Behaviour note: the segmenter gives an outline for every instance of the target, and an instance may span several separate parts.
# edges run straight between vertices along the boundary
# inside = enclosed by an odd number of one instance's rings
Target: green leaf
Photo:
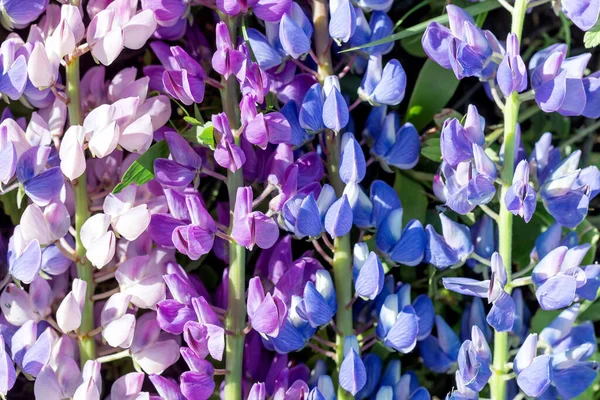
[[[408,110],[407,121],[413,123],[419,131],[432,121],[434,115],[440,112],[454,95],[459,83],[451,70],[446,70],[428,58],[421,70],[418,77],[408,105]]]
[[[214,128],[212,122],[208,122],[202,126],[196,127],[196,138],[199,144],[206,146],[213,150],[215,149]]]
[[[203,124],[200,121],[193,117],[189,116],[184,116],[183,118],[185,122],[189,123],[190,124],[195,126],[199,126]]]
[[[403,225],[406,225],[407,222],[414,219],[424,222],[425,220],[428,202],[424,187],[416,181],[403,175],[400,171],[397,171],[395,175],[394,188],[400,199],[403,207]]]
[[[590,321],[594,322],[600,320],[600,302],[595,302],[592,304],[584,311],[578,316],[578,320],[581,321]]]
[[[23,213],[25,208],[19,208],[17,202],[17,191],[13,190],[4,194],[0,195],[0,200],[4,214],[10,217],[11,221],[15,225],[19,224],[21,216]]]
[[[596,253],[598,241],[600,238],[600,233],[598,229],[594,226],[587,220],[585,220],[577,226],[576,231],[580,239],[580,244],[587,243],[591,245],[590,249],[582,261],[581,265],[586,265],[593,264],[595,260]]]
[[[421,150],[421,155],[433,161],[437,162],[441,162],[442,158],[440,146],[440,138],[429,138],[425,143]]]
[[[584,44],[586,48],[592,48],[598,46],[600,43],[600,21],[584,34]]]
[[[412,37],[406,38],[400,41],[401,46],[406,52],[415,57],[425,58],[427,56],[421,45],[421,36],[414,36]]]
[[[441,24],[445,24],[448,23],[448,15],[444,14],[413,26],[388,37],[359,46],[342,51],[342,52],[348,52],[379,45],[399,40],[424,32],[429,24],[432,22],[437,22]],[[500,3],[495,0],[487,0],[487,1],[475,4],[464,8],[465,11],[474,17],[487,12],[501,7]]]
[[[132,164],[127,170],[123,176],[121,182],[114,188],[112,193],[118,193],[131,184],[134,183],[139,186],[148,182],[154,178],[154,160],[158,158],[166,158],[169,154],[169,150],[167,142],[164,140],[153,145],[135,161]]]

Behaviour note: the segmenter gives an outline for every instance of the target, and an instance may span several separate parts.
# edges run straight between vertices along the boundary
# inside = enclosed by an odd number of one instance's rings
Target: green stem
[[[499,234],[499,252],[502,257],[506,270],[509,284],[512,277],[512,235],[513,215],[507,210],[504,199],[514,174],[514,155],[516,143],[515,133],[517,124],[520,104],[518,92],[513,92],[506,100],[504,112],[504,142],[505,148],[502,175],[501,174],[503,184],[501,189],[500,204],[500,210],[498,222]],[[506,400],[506,380],[502,378],[509,372],[507,364],[509,352],[508,332],[495,332],[494,339],[494,357],[493,361],[494,373],[490,381],[491,395],[491,400]],[[511,32],[516,35],[520,44],[524,20],[527,9],[527,0],[516,0],[512,14]],[[510,283],[506,290],[510,292]]]
[[[80,237],[81,227],[90,216],[86,172],[72,182],[75,204],[75,217],[77,266],[78,278],[87,282],[87,291],[79,334],[80,362],[82,366],[88,361],[96,358],[96,347],[94,338],[85,335],[94,328],[94,314],[92,298],[95,288],[93,276],[93,268],[91,263],[85,259],[86,251],[81,242]],[[66,68],[66,90],[69,101],[68,108],[70,125],[80,125],[83,121],[80,96],[80,81],[79,58],[71,59]]]
[[[229,282],[228,293],[228,309],[225,321],[226,329],[233,334],[226,336],[225,354],[227,375],[225,379],[224,398],[234,400],[242,400],[242,374],[244,343],[244,329],[246,324],[245,283],[245,248],[231,241],[229,247],[229,253],[230,261],[228,277]],[[231,76],[228,80],[222,82],[223,86],[221,90],[222,107],[229,120],[232,130],[239,128],[240,120],[238,85],[235,77]],[[241,168],[235,172],[228,171],[227,183],[231,215],[231,228],[233,223],[233,212],[238,188],[243,187],[243,172]],[[238,19],[221,15],[221,18],[227,25],[234,44],[237,37]],[[237,145],[240,139],[236,138]]]

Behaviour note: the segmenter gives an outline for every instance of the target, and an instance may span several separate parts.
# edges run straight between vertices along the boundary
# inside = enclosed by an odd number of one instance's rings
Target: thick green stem
[[[516,142],[515,134],[518,118],[520,102],[517,92],[513,92],[506,100],[504,112],[504,144],[505,148],[503,165],[499,220],[498,219],[499,237],[499,252],[503,259],[509,283],[512,277],[512,239],[513,215],[507,210],[504,200],[507,190],[512,181],[514,170],[514,157]],[[491,395],[491,400],[506,400],[506,381],[503,377],[509,372],[507,366],[509,353],[508,332],[495,332],[493,358],[494,373],[490,381]],[[516,0],[512,13],[511,32],[515,34],[520,42],[522,33],[524,20],[527,9],[527,0]],[[506,289],[510,291],[510,284]]]
[[[337,302],[336,325],[339,333],[336,337],[336,360],[338,372],[344,357],[343,345],[345,336],[353,335],[352,309],[345,307],[352,301],[352,252],[349,234],[342,237],[336,238],[334,242],[334,252],[333,271]],[[328,26],[329,16],[329,2],[325,0],[313,0],[313,21],[315,32],[315,51],[318,61],[318,73],[320,82],[324,81],[327,76],[332,75],[333,71],[330,50],[330,39]],[[328,170],[330,182],[338,196],[342,196],[345,185],[341,180],[339,176],[340,144],[340,137],[328,129],[325,134],[328,157]],[[353,396],[338,385],[337,400],[343,400],[353,399]]]
[[[95,289],[92,264],[85,259],[86,251],[81,242],[80,237],[81,227],[90,216],[86,172],[72,182],[75,204],[75,218],[77,265],[78,278],[87,282],[87,293],[83,311],[81,325],[78,332],[79,336],[80,362],[83,366],[87,360],[96,359],[96,347],[94,338],[86,336],[88,332],[94,329],[94,318],[92,297]],[[70,59],[66,68],[66,90],[69,101],[68,108],[70,125],[80,125],[83,120],[80,96],[80,82],[79,59]]]
[[[246,324],[245,283],[245,248],[231,241],[229,248],[230,261],[228,279],[229,283],[228,292],[228,309],[225,322],[226,329],[232,333],[226,336],[225,354],[227,374],[225,379],[224,398],[234,400],[242,400],[242,374],[244,343],[244,329]],[[229,120],[232,130],[239,128],[240,121],[239,100],[239,88],[235,77],[231,76],[228,80],[222,80],[223,87],[221,91],[222,107]],[[228,174],[227,183],[231,214],[231,224],[233,224],[233,213],[237,190],[243,186],[243,174],[241,168],[234,173],[229,170]],[[233,43],[236,39],[238,24],[237,18],[232,18],[221,15],[222,20],[227,24]]]

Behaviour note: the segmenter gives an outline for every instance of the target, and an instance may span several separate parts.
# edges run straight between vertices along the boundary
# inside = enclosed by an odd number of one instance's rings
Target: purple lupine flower
[[[185,32],[186,22],[186,16],[189,12],[189,2],[182,0],[171,1],[167,3],[161,0],[141,0],[141,6],[143,10],[150,10],[154,12],[154,16],[158,25],[156,32],[161,40],[176,40],[181,38]]]
[[[531,220],[537,204],[536,194],[535,190],[529,180],[529,165],[526,160],[522,160],[514,171],[513,182],[507,191],[504,200],[507,208],[512,214],[521,216],[527,223]]]
[[[326,128],[332,129],[338,132],[348,124],[349,120],[349,115],[348,106],[345,100],[341,94],[341,90],[338,78],[333,76],[327,78],[323,86],[319,83],[312,85],[304,97],[298,114],[300,127],[306,130],[310,133],[317,133]]]
[[[461,380],[467,388],[476,392],[480,392],[484,387],[492,375],[491,367],[492,359],[492,355],[488,344],[482,331],[474,324],[471,333],[471,339],[464,341],[460,348],[457,361],[458,363],[458,370],[457,374],[461,375]]]
[[[511,296],[504,290],[507,283],[507,276],[503,261],[500,255],[497,252],[492,255],[491,266],[492,272],[489,280],[479,281],[469,278],[443,278],[443,284],[446,289],[462,294],[476,297],[487,298],[488,302],[493,305],[487,316],[487,322],[498,332],[508,331],[513,328],[515,317],[515,303]]]
[[[48,4],[48,0],[35,0],[31,2],[24,3],[17,1],[5,1],[2,5],[1,20],[4,27],[10,30],[15,29],[21,29],[25,28],[34,21],[45,11]]]
[[[130,349],[132,359],[141,367],[143,371],[149,374],[159,374],[179,360],[179,345],[174,336],[165,332],[161,332],[161,330],[156,319],[156,313],[151,311],[140,316],[137,320],[134,336]]]
[[[248,187],[243,187],[238,189],[236,196],[235,208],[233,214],[233,226],[231,235],[236,242],[241,245],[252,249],[255,245],[263,249],[267,249],[273,246],[277,240],[279,233],[277,225],[273,219],[268,217],[263,213],[259,211],[252,211],[252,188]]]
[[[377,248],[389,258],[392,262],[410,266],[416,266],[423,260],[425,247],[425,233],[422,224],[417,220],[410,220],[401,231],[403,209],[397,194],[394,189],[383,181],[376,180],[372,183],[370,191],[370,198],[373,205],[371,222],[373,226],[377,227],[376,242]]]
[[[189,348],[182,347],[180,350],[182,356],[190,369],[182,374],[180,380],[180,388],[183,395],[187,398],[195,398],[201,400],[208,400],[213,393],[215,388],[214,375],[214,367],[209,361],[201,359]]]
[[[157,158],[154,162],[155,178],[163,187],[167,188],[183,190],[195,179],[202,165],[202,159],[194,150],[187,141],[176,132],[168,131],[163,134],[167,142],[173,159]]]
[[[538,263],[535,267],[532,273],[532,280],[536,287],[536,296],[542,309],[547,310],[553,310],[563,308],[570,305],[574,301],[577,288],[583,287],[586,282],[586,275],[580,267],[582,261],[591,246],[587,243],[569,249],[565,246],[558,247],[550,252],[542,259]]]
[[[588,52],[574,57],[566,58],[567,48],[566,44],[554,44],[536,53],[531,59],[528,66],[531,76],[531,86],[535,93],[535,99],[539,107],[546,112],[556,112],[566,116],[573,116],[580,115],[584,112],[586,105],[586,96],[582,79],[587,64],[591,56]]]
[[[496,78],[498,85],[505,97],[508,97],[513,91],[521,92],[525,90],[527,86],[527,69],[520,55],[519,41],[516,35],[512,33],[510,33],[507,38],[506,45],[506,53],[498,68]]]
[[[459,350],[461,345],[461,341],[451,327],[446,323],[442,317],[435,315],[435,323],[437,336],[430,335],[418,342],[419,346],[419,350],[425,366],[433,372],[442,373],[448,371],[457,360]]]
[[[406,74],[402,66],[398,60],[392,58],[383,68],[381,55],[371,55],[368,62],[367,68],[360,86],[358,90],[358,94],[361,99],[368,102],[374,106],[387,105],[398,105],[404,98],[406,86]]]
[[[272,112],[267,114],[259,113],[245,124],[243,130],[244,137],[251,143],[265,150],[268,143],[277,144],[290,142],[292,133],[291,126],[285,117],[280,112]]]
[[[374,252],[369,252],[366,243],[362,242],[355,244],[353,254],[353,272],[355,288],[355,292],[362,298],[374,300],[381,292],[383,288],[385,274],[381,262],[378,257]]]
[[[0,67],[0,93],[12,100],[17,101],[23,94],[26,89],[26,86],[28,82],[27,63],[25,56],[26,55],[15,53],[15,46],[12,46],[9,40],[4,41],[0,47],[0,54],[2,57],[2,63]],[[17,2],[12,1],[9,3],[13,4]],[[2,17],[6,16],[3,12]]]
[[[225,113],[221,113],[212,116],[212,120],[214,128],[216,146],[214,154],[214,158],[217,164],[233,172],[234,172],[241,168],[246,161],[246,156],[243,150],[235,143],[235,139],[230,126],[229,121]]]
[[[279,353],[287,353],[299,350],[303,348],[316,331],[309,322],[306,315],[300,313],[300,303],[305,300],[298,296],[293,295],[288,308],[288,317],[279,332],[278,338],[269,338],[267,346],[271,345]],[[331,316],[329,309],[324,309],[325,313]],[[320,306],[323,303],[319,302]]]
[[[0,335],[0,393],[5,397],[10,389],[11,390],[14,385],[16,381],[16,373],[14,365],[12,360],[6,350],[6,347],[3,335]]]
[[[164,89],[170,96],[180,101],[187,106],[196,103],[201,103],[204,97],[204,83],[206,79],[206,74],[202,66],[183,49],[177,45],[169,48],[172,55],[171,62],[171,68],[166,68],[163,74],[162,81]]]
[[[15,228],[13,235],[9,241],[7,256],[8,262],[8,273],[17,279],[26,283],[31,283],[37,276],[41,268],[42,258],[42,254],[39,240],[35,238],[30,240],[26,240],[22,233],[21,225]]]
[[[284,302],[277,296],[273,296],[269,293],[265,294],[260,277],[254,277],[249,281],[247,308],[249,320],[252,325],[253,329],[262,334],[274,337],[278,336],[280,327],[284,324],[287,317],[287,308]]]
[[[439,214],[442,227],[443,236],[438,234],[432,225],[427,225],[425,229],[425,247],[424,260],[439,269],[445,269],[454,265],[465,262],[474,249],[469,228],[450,219],[444,214]]]
[[[233,74],[237,74],[246,58],[245,54],[235,49],[232,43],[229,31],[227,26],[223,21],[216,24],[216,51],[212,58],[212,65],[214,70],[225,77],[226,80]],[[252,45],[253,51],[257,52],[257,49]]]
[[[120,265],[115,273],[115,277],[119,285],[121,293],[132,295],[130,302],[137,307],[147,309],[154,308],[158,302],[165,299],[166,293],[165,283],[163,280],[163,274],[165,274],[165,264],[171,256],[165,250],[155,249],[148,255],[137,256],[129,258]]]
[[[214,242],[214,238],[217,230],[216,225],[212,217],[204,207],[198,196],[186,196],[185,200],[191,223],[188,226],[183,224],[173,229],[172,238],[174,246],[181,252],[187,255],[194,260],[207,253],[211,250]]]
[[[339,373],[339,383],[342,388],[350,393],[354,396],[363,388],[367,380],[365,365],[359,355],[359,346],[356,336],[345,336],[343,346],[344,356]]]
[[[142,386],[145,378],[145,374],[138,372],[131,372],[120,377],[112,384],[110,394],[109,400],[126,399],[134,399],[138,397],[143,397],[149,394],[146,392],[142,392]]]
[[[597,22],[600,11],[600,4],[592,0],[565,0],[561,2],[562,9],[565,14],[577,27],[584,31],[587,31],[593,27]]]
[[[449,19],[449,29],[436,22],[429,24],[423,36],[422,41],[423,48],[429,57],[445,69],[452,69],[458,79],[465,77],[475,76],[485,80],[494,76],[496,66],[491,60],[493,52],[502,53],[499,43],[493,34],[489,31],[483,31],[477,27],[472,17],[460,7],[451,4],[446,6]]]
[[[234,16],[240,13],[246,13],[251,9],[258,19],[268,22],[278,22],[286,11],[290,8],[292,1],[290,0],[277,1],[273,0],[217,0],[217,6],[219,10],[228,15]]]
[[[485,152],[481,146],[485,143],[484,132],[484,120],[478,113],[476,107],[470,104],[464,126],[455,118],[445,121],[442,130],[440,144],[443,161],[437,174],[434,179],[434,192],[438,198],[453,210],[461,214],[465,214],[472,211],[477,205],[489,203],[495,194],[494,180],[497,176],[497,170],[494,163]]]

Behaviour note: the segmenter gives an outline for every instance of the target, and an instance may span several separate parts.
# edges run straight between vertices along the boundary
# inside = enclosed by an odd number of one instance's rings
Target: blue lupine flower
[[[352,47],[360,46],[382,39],[386,38],[392,34],[394,30],[394,23],[386,13],[381,11],[375,11],[371,13],[370,19],[368,23],[363,12],[360,8],[355,10],[356,14],[356,29],[354,35],[350,38],[350,43]],[[384,55],[390,52],[393,47],[393,42],[365,48],[363,50],[369,54],[378,55]],[[354,66],[359,73],[364,72],[367,61],[359,57],[355,62]]]
[[[349,233],[352,227],[353,219],[353,212],[346,195],[342,195],[342,197],[335,201],[329,208],[325,217],[324,225],[327,232],[334,238],[343,236]]]
[[[531,318],[531,313],[524,301],[522,292],[520,288],[513,289],[512,297],[515,304],[515,318],[513,326],[511,333],[519,338],[519,343],[524,341],[529,331],[529,325]]]
[[[439,214],[442,227],[443,236],[438,234],[432,225],[427,225],[425,229],[425,244],[424,261],[433,265],[439,269],[445,269],[454,265],[465,262],[472,253],[474,249],[471,239],[470,231],[468,227],[451,220],[443,214]]]
[[[393,3],[393,0],[359,0],[357,3],[358,6],[368,11],[371,10],[379,11],[383,11],[388,12],[391,7]]]
[[[569,249],[565,246],[559,247],[549,252],[535,267],[532,273],[532,280],[536,287],[536,296],[542,309],[547,310],[555,310],[568,306],[574,301],[577,288],[582,288],[586,282],[586,275],[580,267],[582,261],[591,246],[587,243]]]
[[[299,239],[306,237],[319,237],[322,231],[322,223],[317,203],[312,192],[307,195],[300,194],[287,201],[284,205],[281,215],[287,229],[295,234]]]
[[[556,43],[534,54],[530,61],[528,66],[531,76],[531,86],[535,93],[535,99],[540,109],[546,112],[557,112],[565,116],[573,116],[582,115],[586,107],[586,94],[582,79],[587,64],[591,56],[589,52],[574,57],[566,58],[567,44]]]
[[[398,294],[392,294],[387,296],[384,303],[379,312],[379,323],[376,330],[378,336],[386,346],[402,353],[407,353],[413,350],[417,343],[418,327],[418,320],[415,309],[409,304],[404,305],[399,297],[400,290]]]
[[[416,165],[419,159],[420,151],[420,137],[416,129],[411,123],[407,123],[401,126],[399,124],[400,120],[398,115],[393,112],[386,116],[381,125],[380,131],[371,151],[373,155],[380,163],[383,169],[391,173],[390,165],[400,169],[411,169]]]
[[[466,116],[464,127],[457,118],[446,120],[442,128],[440,145],[443,161],[437,174],[434,178],[434,192],[438,198],[453,210],[460,214],[466,214],[470,212],[478,205],[488,203],[495,195],[495,188],[494,181],[497,176],[497,170],[494,163],[485,152],[481,146],[485,143],[484,130],[485,121],[478,113],[475,106],[470,105]]]
[[[507,191],[504,199],[507,210],[514,214],[521,216],[527,223],[531,220],[537,204],[535,189],[529,181],[529,165],[526,160],[522,160],[518,165],[514,173],[512,184]]]
[[[392,359],[387,365],[379,383],[379,390],[374,398],[378,400],[392,400],[396,399],[405,400],[430,400],[429,394],[425,388],[420,386],[416,376],[411,370],[403,375],[401,373],[401,364],[399,359]]]
[[[571,228],[575,228],[586,217],[589,206],[589,202],[600,192],[600,172],[596,166],[592,166],[582,169],[577,169],[581,155],[581,150],[575,151],[547,175],[540,189],[540,194],[547,210],[561,225]]]
[[[372,202],[359,184],[352,182],[348,182],[345,187],[343,193],[347,198],[353,213],[353,222],[357,227],[365,229],[372,227],[371,222],[373,207]]]
[[[292,3],[289,9],[283,14],[279,23],[266,22],[266,30],[268,41],[274,49],[280,50],[283,55],[288,55],[294,59],[298,59],[309,52],[311,39],[313,32],[313,28],[311,22],[301,8],[297,3]]]
[[[417,220],[412,220],[402,229],[402,218],[403,210],[399,199],[394,189],[384,182],[379,180],[372,182],[370,197],[373,205],[372,220],[373,225],[377,227],[376,242],[378,249],[388,257],[392,262],[410,266],[416,266],[422,261],[425,247],[425,234],[421,223]]]
[[[268,339],[262,338],[267,348],[276,350],[278,352],[283,354],[299,350],[303,348],[316,331],[316,328],[313,328],[305,317],[305,315],[300,315],[298,309],[303,299],[298,296],[292,296],[290,305],[286,321],[280,329],[277,338],[268,337]]]
[[[59,196],[64,184],[64,178],[59,166],[46,169],[46,165],[51,152],[51,148],[47,146],[35,146],[25,151],[18,160],[16,168],[16,175],[18,180],[23,186],[25,192],[34,203],[40,206],[44,206],[48,204]]]
[[[563,0],[561,3],[562,9],[565,15],[579,28],[584,31],[587,31],[595,25],[598,19],[600,11],[600,3],[590,0]]]
[[[364,154],[358,142],[353,134],[347,131],[342,137],[339,172],[340,178],[343,182],[347,184],[351,182],[358,183],[362,181],[366,173],[366,163]]]
[[[362,389],[355,395],[355,399],[362,400],[370,397],[375,391],[378,387],[383,368],[383,363],[381,359],[377,354],[373,353],[369,353],[363,357],[363,363],[365,367],[366,373],[366,382]]]
[[[247,33],[248,41],[256,61],[262,70],[267,70],[279,66],[283,62],[285,55],[283,51],[279,51],[270,43],[268,38],[261,32],[253,28],[248,28]]]
[[[361,390],[365,386],[367,379],[366,369],[364,364],[359,355],[359,345],[356,336],[345,336],[343,346],[344,358],[340,367],[339,374],[339,383],[342,388],[352,394],[353,396]]]
[[[443,284],[446,289],[465,295],[473,296],[483,298],[487,298],[489,303],[492,303],[492,307],[487,316],[487,322],[496,330],[501,332],[511,330],[513,326],[515,318],[515,305],[513,299],[504,289],[507,282],[507,276],[501,256],[497,252],[492,255],[491,266],[492,273],[490,280],[478,281],[474,279],[458,277],[456,278],[443,278]]]
[[[339,44],[348,42],[353,35],[356,29],[356,20],[357,18],[354,6],[349,0],[339,0],[339,1],[331,3],[330,7],[331,19],[329,25],[329,35]]]
[[[492,374],[490,366],[492,361],[492,355],[490,349],[483,333],[476,325],[473,325],[471,335],[471,340],[464,341],[460,348],[458,355],[458,370],[462,381],[466,387],[476,392],[480,392],[487,383]]]
[[[456,334],[449,325],[445,322],[441,316],[435,315],[435,321],[437,336],[430,335],[423,340],[419,341],[419,350],[425,366],[432,371],[438,373],[445,373],[456,363],[461,342]]]
[[[317,380],[317,385],[310,390],[307,400],[335,400],[336,396],[334,386],[330,376],[326,375],[320,375]]]
[[[422,46],[429,57],[445,69],[452,69],[458,79],[465,77],[476,76],[483,80],[491,78],[494,74],[497,65],[490,61],[494,52],[502,53],[500,45],[494,35],[488,31],[483,31],[477,27],[472,17],[460,7],[451,4],[446,6],[449,19],[449,28],[435,22],[429,24],[422,38]]]
[[[358,94],[361,99],[368,102],[374,106],[385,105],[398,105],[403,99],[405,94],[406,84],[406,75],[402,66],[398,60],[393,59],[388,62],[385,67],[382,67],[382,59],[381,55],[371,55],[361,85],[358,90]]]
[[[527,69],[520,55],[519,45],[519,41],[517,37],[514,33],[510,33],[507,38],[506,45],[506,53],[502,61],[498,67],[496,78],[498,85],[505,97],[510,96],[513,91],[521,92],[525,90],[527,86]]]
[[[374,300],[382,290],[384,283],[384,278],[385,274],[381,262],[378,257],[374,252],[369,252],[366,242],[355,243],[353,254],[353,272],[355,287],[355,291],[357,295],[365,299],[369,299]]]
[[[315,282],[310,281],[305,284],[302,301],[296,306],[296,310],[299,316],[308,321],[310,325],[314,328],[327,324],[335,314],[337,310],[337,304],[335,294],[335,289],[329,273],[325,270],[318,270],[315,275]]]
[[[323,124],[328,128],[333,130],[334,132],[338,132],[348,125],[349,119],[349,110],[346,101],[342,95],[338,77],[336,76],[328,76],[325,80],[323,88],[325,97],[323,108]]]
[[[576,295],[587,300],[591,301],[595,301],[597,297],[598,290],[600,287],[600,265],[598,264],[586,265],[588,266],[583,267],[586,278],[586,283],[582,286],[577,288]]]

